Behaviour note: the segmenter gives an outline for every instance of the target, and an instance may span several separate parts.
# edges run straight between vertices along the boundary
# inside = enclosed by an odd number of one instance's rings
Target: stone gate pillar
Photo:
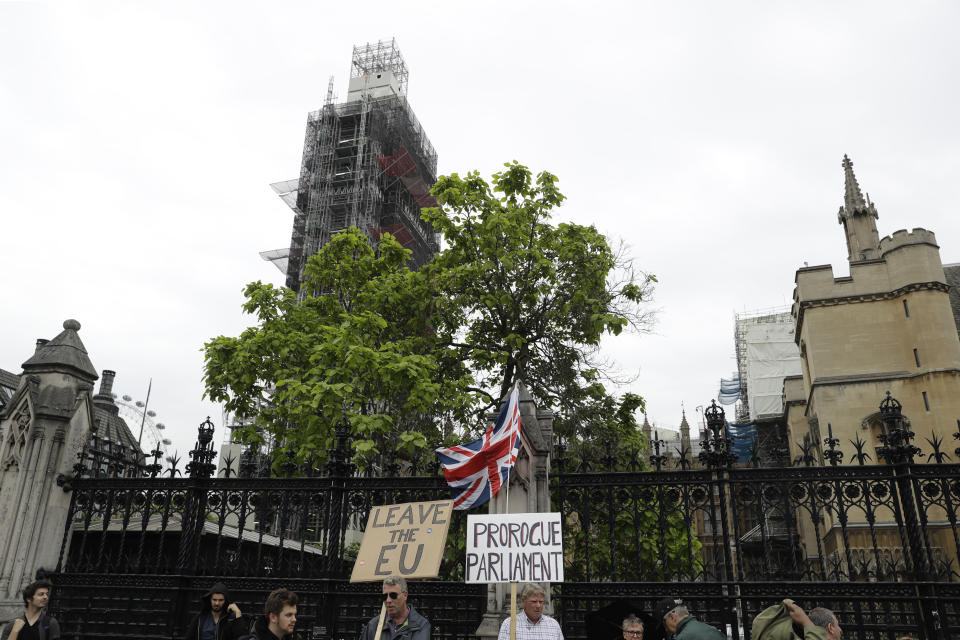
[[[522,382],[519,391],[519,404],[521,416],[521,429],[520,448],[517,462],[509,477],[509,513],[532,512],[551,512],[549,484],[549,474],[553,443],[553,413],[549,411],[540,411]],[[476,633],[480,639],[496,638],[502,621],[509,613],[509,584],[493,584],[488,586],[488,593],[486,609],[483,619]],[[488,513],[507,513],[507,492],[503,488],[488,504]],[[545,613],[553,614],[549,585],[543,583],[546,594]]]
[[[35,354],[22,365],[23,371],[18,388],[0,414],[0,569],[0,621],[12,619],[24,610],[20,592],[34,577],[38,568],[53,571],[56,567],[66,526],[71,496],[57,484],[57,475],[70,474],[89,432],[93,419],[92,394],[94,381],[99,377],[77,333],[81,325],[73,319],[63,323],[64,331],[49,341],[39,340]]]

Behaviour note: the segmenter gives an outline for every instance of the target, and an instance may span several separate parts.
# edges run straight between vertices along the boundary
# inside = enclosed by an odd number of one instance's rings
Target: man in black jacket
[[[6,625],[0,633],[0,640],[60,640],[60,627],[55,618],[47,615],[43,612],[48,603],[52,584],[46,580],[38,580],[26,586],[22,593],[25,606],[24,615],[17,618]]]
[[[231,602],[229,592],[224,584],[218,582],[206,593],[200,599],[200,611],[187,626],[183,640],[235,640],[249,632],[250,622],[249,618],[244,616],[236,603]]]
[[[265,615],[256,619],[249,640],[283,640],[291,638],[296,624],[298,598],[297,594],[284,588],[280,588],[272,592],[266,600],[264,608]]]

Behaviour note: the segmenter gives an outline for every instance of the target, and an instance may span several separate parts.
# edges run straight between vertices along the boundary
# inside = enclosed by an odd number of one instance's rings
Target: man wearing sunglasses
[[[371,619],[364,628],[360,640],[430,640],[431,628],[429,621],[421,615],[411,606],[407,605],[407,583],[404,578],[397,576],[391,576],[384,580],[382,590],[387,616],[379,639],[374,638],[379,624],[379,614]]]

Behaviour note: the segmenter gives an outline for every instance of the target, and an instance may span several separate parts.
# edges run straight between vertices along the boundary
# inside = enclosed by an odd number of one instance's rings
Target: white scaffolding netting
[[[767,316],[738,320],[738,329],[744,342],[745,372],[748,405],[751,420],[783,414],[782,389],[784,377],[802,374],[799,351],[794,341],[794,327],[792,318],[788,313]]]

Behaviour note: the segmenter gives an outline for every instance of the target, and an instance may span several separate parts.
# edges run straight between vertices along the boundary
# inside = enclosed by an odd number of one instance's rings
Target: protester
[[[755,640],[795,640],[799,638],[806,640],[841,640],[842,631],[835,615],[828,609],[820,607],[814,609],[808,614],[790,599],[786,599],[780,604],[769,607],[756,616],[752,624],[751,637]]]
[[[22,592],[25,608],[24,615],[17,618],[5,625],[0,635],[0,640],[58,640],[60,636],[60,628],[56,619],[47,615],[43,611],[48,604],[52,585],[49,580],[37,580],[26,586]]]
[[[298,599],[297,594],[284,588],[280,588],[270,593],[266,600],[264,607],[264,616],[257,618],[251,631],[252,640],[280,640],[291,637],[295,629]]]
[[[398,576],[390,576],[384,580],[382,587],[387,617],[381,632],[381,639],[390,640],[430,640],[431,632],[431,626],[428,620],[421,615],[411,606],[407,604],[408,590],[406,579]],[[380,616],[376,615],[365,626],[361,635],[361,640],[374,640],[380,623]]]
[[[670,632],[676,640],[726,640],[726,635],[714,627],[697,620],[691,615],[689,610],[682,600],[678,598],[665,598],[657,602],[654,609],[655,619],[660,621],[666,631]]]
[[[545,590],[536,584],[523,584],[519,595],[522,609],[516,614],[516,640],[563,640],[563,635],[559,623],[553,618],[542,613],[545,600]],[[510,619],[506,618],[501,625],[497,640],[510,640]]]
[[[223,583],[217,582],[200,599],[200,612],[196,614],[187,626],[183,638],[187,640],[234,640],[248,633],[250,625],[250,619],[243,616],[237,604],[231,601],[229,591]]]
[[[643,621],[635,615],[632,614],[623,620],[622,627],[623,636],[624,640],[642,640],[644,632],[644,628]]]
[[[810,611],[808,617],[812,624],[825,629],[827,637],[831,640],[841,640],[842,636],[842,630],[835,614],[831,610],[821,607],[817,607]],[[791,610],[791,618],[794,614],[794,610],[798,610],[801,615],[804,612],[794,604]],[[805,631],[808,627],[805,624]]]

